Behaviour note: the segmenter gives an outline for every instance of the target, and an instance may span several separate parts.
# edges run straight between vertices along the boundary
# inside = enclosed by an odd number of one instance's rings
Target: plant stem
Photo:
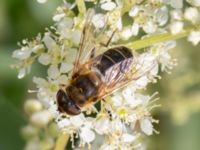
[[[69,139],[69,135],[66,133],[62,133],[58,136],[54,150],[64,150],[67,144]]]
[[[143,39],[139,40],[129,43],[126,44],[126,46],[130,48],[135,50],[140,49],[151,46],[152,45],[157,43],[164,42],[166,41],[179,39],[184,37],[188,36],[191,30],[194,30],[194,27],[190,27],[188,28],[183,31],[179,33],[174,35],[170,33],[165,33],[149,36],[151,37],[147,37]]]
[[[86,11],[86,8],[84,0],[76,0],[76,2],[79,12],[79,14],[84,15]]]

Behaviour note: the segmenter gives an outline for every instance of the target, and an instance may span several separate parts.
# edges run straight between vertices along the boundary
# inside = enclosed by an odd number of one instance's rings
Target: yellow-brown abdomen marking
[[[112,48],[103,53],[101,57],[100,63],[96,66],[97,68],[101,73],[104,76],[108,75],[107,71],[111,70],[112,67],[116,67],[117,64],[119,66],[118,71],[123,72],[124,72],[129,69],[130,65],[133,61],[133,56],[130,49],[127,48],[123,46],[119,47]]]

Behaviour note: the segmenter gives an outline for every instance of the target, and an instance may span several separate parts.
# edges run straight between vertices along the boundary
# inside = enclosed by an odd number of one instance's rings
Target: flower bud
[[[38,129],[30,125],[26,125],[28,126],[23,127],[21,131],[21,133],[25,140],[26,138],[27,140],[33,138],[31,137],[37,136],[38,132]]]
[[[25,112],[30,115],[31,114],[38,111],[42,110],[42,105],[39,101],[34,99],[30,99],[30,100],[25,101],[24,108]]]
[[[45,127],[49,122],[52,118],[51,113],[50,115],[49,111],[45,110],[38,112],[36,112],[31,116],[30,120],[33,125],[40,128],[41,127]]]

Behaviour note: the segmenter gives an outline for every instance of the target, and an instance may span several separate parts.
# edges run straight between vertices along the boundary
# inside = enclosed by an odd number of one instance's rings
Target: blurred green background
[[[27,118],[23,112],[23,101],[28,97],[33,95],[27,94],[27,89],[32,86],[31,78],[32,74],[28,75],[24,80],[17,80],[17,71],[10,69],[10,65],[15,62],[11,57],[13,50],[18,48],[16,43],[24,38],[31,38],[36,36],[38,32],[43,32],[45,27],[52,25],[52,14],[61,1],[57,0],[50,0],[45,4],[42,5],[37,3],[36,0],[1,0],[0,3],[0,150],[19,150],[23,149],[24,142],[20,134],[20,128],[27,123]],[[171,75],[165,74],[162,75],[162,80],[155,84],[149,86],[150,88],[150,92],[159,91],[161,99],[159,101],[162,105],[162,107],[157,109],[155,113],[155,118],[159,119],[160,123],[155,128],[160,131],[160,134],[149,137],[149,150],[200,150],[200,78],[200,62],[199,64],[200,56],[200,46],[194,47],[184,39],[178,41],[178,47],[173,51],[173,55],[178,59],[178,66],[176,66]],[[34,66],[34,74],[39,74],[42,72],[41,68]]]

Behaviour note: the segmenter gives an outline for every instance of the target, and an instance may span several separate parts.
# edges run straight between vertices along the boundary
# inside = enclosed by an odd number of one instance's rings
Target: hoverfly
[[[93,47],[90,51],[87,46],[88,38],[88,34],[87,29],[92,25],[88,24],[83,27],[81,39],[78,52],[75,61],[71,79],[68,84],[59,89],[57,93],[57,99],[58,109],[60,112],[64,112],[70,115],[77,115],[81,113],[81,108],[89,104],[92,104],[103,98],[113,92],[117,90],[136,78],[134,76],[130,77],[126,74],[130,73],[130,71],[134,61],[135,55],[133,55],[132,50],[124,46],[118,46],[111,48],[107,49],[102,53],[94,57],[94,52],[97,47]],[[82,57],[85,50],[87,54],[90,53],[90,55],[85,62],[81,62],[83,57]],[[115,32],[115,30],[107,42],[106,46],[109,44]]]

